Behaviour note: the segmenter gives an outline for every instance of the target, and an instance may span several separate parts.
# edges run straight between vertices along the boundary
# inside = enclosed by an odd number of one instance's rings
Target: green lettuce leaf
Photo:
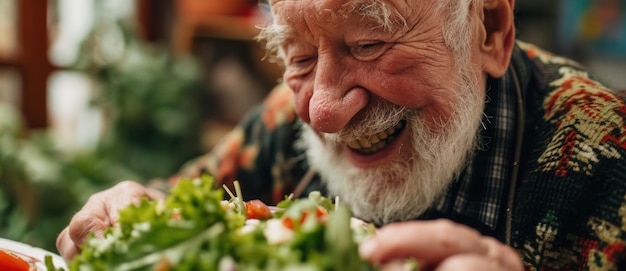
[[[308,198],[300,199],[285,198],[278,206],[273,218],[266,221],[247,220],[245,211],[233,204],[233,199],[229,202],[224,200],[224,191],[214,188],[214,179],[208,175],[200,178],[180,180],[163,203],[144,199],[138,204],[120,210],[118,226],[108,228],[101,239],[91,236],[81,248],[81,253],[68,264],[70,271],[129,270],[231,270],[235,271],[258,270],[286,271],[291,270],[346,270],[351,271],[376,270],[360,258],[357,251],[358,241],[373,233],[373,227],[360,227],[354,230],[351,225],[351,214],[345,206],[334,203],[317,192],[312,192]],[[54,266],[48,266],[48,270],[53,270]],[[235,199],[241,203],[243,199]]]

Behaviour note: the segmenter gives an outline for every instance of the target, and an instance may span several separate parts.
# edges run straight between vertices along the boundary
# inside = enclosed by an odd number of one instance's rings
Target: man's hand
[[[483,236],[475,230],[465,226],[441,219],[433,221],[419,221],[396,223],[383,227],[372,237],[364,242],[359,249],[361,257],[376,264],[382,264],[408,258],[414,258],[419,262],[420,270],[523,270],[521,259],[514,249],[490,237]]]
[[[158,190],[147,188],[135,182],[129,181],[124,181],[108,189],[92,195],[88,200],[81,210],[74,215],[69,224],[60,234],[57,239],[56,245],[60,255],[69,260],[75,256],[79,251],[79,246],[85,242],[90,233],[94,233],[96,237],[101,237],[105,229],[117,223],[119,210],[124,208],[131,204],[138,204],[143,197],[157,200],[162,199],[166,196]]]

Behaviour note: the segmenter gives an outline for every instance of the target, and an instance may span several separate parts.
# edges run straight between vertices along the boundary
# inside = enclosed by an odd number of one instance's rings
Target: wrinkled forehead
[[[277,19],[279,24],[283,20],[292,19],[296,16],[301,16],[306,14],[309,15],[314,14],[322,16],[335,14],[343,14],[348,12],[347,8],[359,2],[367,2],[371,0],[271,0],[270,5],[274,15],[275,19]]]
[[[343,23],[347,18],[354,17],[365,19],[358,22],[365,23],[369,20],[378,23],[390,26],[394,23],[402,22],[405,23],[405,17],[413,17],[416,7],[424,6],[428,2],[432,3],[437,1],[427,0],[320,0],[270,0],[270,6],[272,11],[275,24],[288,26],[305,21],[308,23],[319,23],[328,27],[334,23]],[[396,21],[390,23],[389,20]]]

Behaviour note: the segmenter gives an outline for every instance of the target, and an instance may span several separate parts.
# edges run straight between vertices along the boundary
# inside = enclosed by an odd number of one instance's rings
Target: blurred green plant
[[[104,110],[108,125],[97,150],[100,154],[125,165],[135,171],[145,179],[155,177],[166,177],[178,169],[183,162],[199,155],[202,149],[201,138],[204,93],[197,66],[193,60],[186,58],[180,58],[175,61],[161,50],[135,41],[128,44],[124,58],[120,61],[111,65],[93,66],[86,70],[92,71],[100,86],[100,92],[93,104]]]
[[[143,42],[126,23],[106,21],[97,25],[82,46],[80,56],[73,68],[94,79],[98,88],[92,105],[104,112],[105,122],[104,133],[94,148],[77,153],[59,149],[55,146],[46,130],[26,132],[19,112],[7,104],[0,104],[0,195],[0,236],[54,251],[56,237],[91,194],[111,186],[121,180],[130,179],[145,183],[154,178],[165,178],[176,172],[183,163],[202,153],[201,136],[206,92],[200,76],[200,68],[192,57],[172,57],[164,47]]]
[[[58,234],[74,213],[86,200],[88,196],[111,185],[115,179],[139,177],[134,172],[112,161],[100,160],[94,152],[71,155],[55,148],[46,131],[35,131],[25,134],[23,124],[19,111],[7,104],[0,103],[0,113],[3,117],[0,122],[0,236],[54,251],[54,242]]]

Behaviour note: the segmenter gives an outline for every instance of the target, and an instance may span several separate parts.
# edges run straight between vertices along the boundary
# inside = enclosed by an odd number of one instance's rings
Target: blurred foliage
[[[55,148],[46,131],[33,131],[27,135],[23,133],[23,123],[19,111],[9,105],[0,103],[0,113],[3,117],[0,122],[0,236],[54,251],[54,242],[58,234],[71,217],[86,200],[88,196],[111,185],[115,179],[140,177],[137,174],[115,162],[99,159],[95,152],[90,152],[71,155]]]
[[[0,103],[0,194],[0,237],[15,240],[56,252],[55,243],[56,237],[91,194],[111,186],[124,179],[130,179],[145,183],[154,178],[165,178],[174,173],[187,160],[202,153],[201,130],[206,92],[200,78],[200,70],[194,59],[187,57],[171,57],[166,48],[143,42],[138,38],[132,26],[123,21],[100,20],[82,47],[79,59],[73,68],[84,73],[95,81],[97,87],[93,106],[104,112],[105,122],[104,132],[94,149],[76,152],[58,149],[52,141],[47,131],[25,131],[21,114],[9,105]]]
[[[82,63],[81,69],[90,72],[97,81],[100,89],[94,104],[104,110],[108,125],[106,132],[98,147],[97,152],[136,171],[143,179],[155,177],[167,177],[180,167],[181,163],[201,153],[201,130],[203,111],[204,92],[202,83],[199,79],[199,69],[194,60],[181,57],[173,60],[163,49],[131,39],[133,35],[127,35],[127,40],[123,56],[119,60],[109,63],[98,62],[93,58]]]

